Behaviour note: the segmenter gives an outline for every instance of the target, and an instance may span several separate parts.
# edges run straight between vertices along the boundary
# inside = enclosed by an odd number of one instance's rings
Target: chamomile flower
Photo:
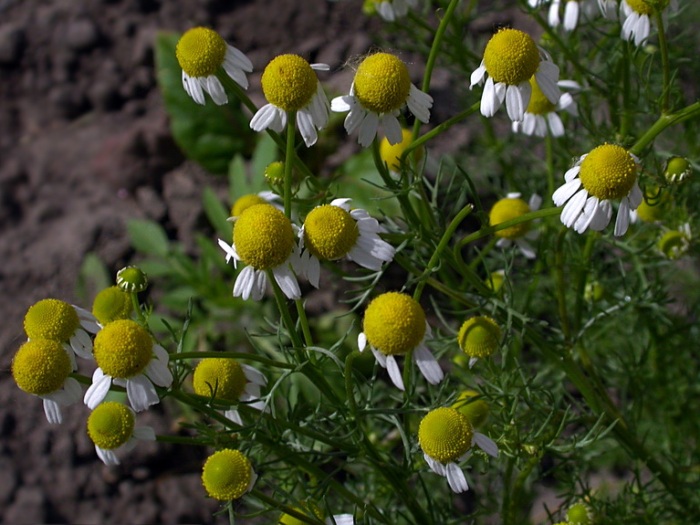
[[[566,514],[568,525],[591,525],[593,522],[594,516],[590,508],[585,503],[579,502],[569,507]]]
[[[134,266],[128,266],[121,269],[117,272],[116,279],[117,286],[125,292],[134,293],[139,293],[145,291],[148,287],[148,278],[146,273],[138,267]]]
[[[285,216],[283,212],[268,204],[257,204],[245,209],[234,221],[232,245],[218,239],[219,246],[226,252],[226,262],[233,261],[235,267],[240,260],[246,265],[238,275],[233,288],[233,296],[246,299],[260,300],[263,296],[267,282],[266,272],[270,272],[285,295],[291,299],[299,299],[301,292],[293,268],[299,265],[299,251],[291,221]]]
[[[240,498],[252,489],[257,477],[248,458],[240,450],[224,449],[210,455],[203,466],[202,475],[202,483],[208,495],[220,501],[228,501]]]
[[[365,0],[363,10],[369,14],[376,12],[386,21],[392,22],[399,18],[405,17],[408,12],[409,8],[413,8],[417,7],[417,0]]]
[[[582,13],[590,17],[597,11],[592,0],[564,0],[565,6],[564,10],[563,27],[565,31],[573,31],[577,26]],[[560,14],[562,0],[553,0],[550,6],[548,17],[548,22],[551,27],[558,27],[562,22]]]
[[[249,365],[241,364],[237,360],[226,358],[205,358],[200,361],[194,371],[192,381],[193,388],[196,394],[202,396],[233,404],[240,402],[248,403],[252,407],[262,411],[265,407],[265,402],[260,400],[260,387],[266,385],[267,381],[263,374]],[[243,422],[236,408],[230,408],[224,412],[225,417],[242,426]]]
[[[492,227],[502,223],[519,217],[539,209],[542,200],[539,195],[533,194],[527,203],[521,197],[521,193],[508,193],[506,197],[497,201],[491,209],[489,215],[489,222]],[[495,245],[500,248],[508,248],[514,242],[526,258],[533,259],[536,255],[529,241],[537,238],[539,232],[530,230],[531,222],[525,222],[496,232],[495,235],[500,238]]]
[[[299,232],[299,245],[302,250],[300,269],[312,285],[318,288],[320,273],[320,260],[331,261],[346,258],[370,270],[379,271],[384,263],[392,261],[396,250],[391,245],[378,236],[383,227],[363,209],[350,209],[350,198],[334,199],[330,204],[315,207],[307,216],[303,225]]]
[[[633,41],[636,46],[640,46],[648,37],[650,32],[650,17],[654,12],[654,7],[644,0],[623,0],[620,4],[620,14],[625,16],[622,28],[621,35],[624,40]]]
[[[87,421],[87,433],[94,444],[97,455],[106,465],[118,465],[120,462],[117,454],[130,451],[135,447],[139,440],[144,441],[154,441],[156,437],[153,428],[148,426],[140,427],[135,427],[135,414],[130,408],[120,403],[108,401],[100,404],[92,411]]]
[[[356,71],[349,95],[334,98],[331,103],[331,109],[336,112],[349,112],[344,122],[345,129],[349,135],[358,130],[358,143],[364,147],[368,147],[376,137],[381,126],[390,144],[399,144],[403,137],[398,117],[403,107],[407,105],[411,113],[420,121],[425,123],[429,121],[433,100],[431,96],[423,92],[412,84],[406,64],[397,57],[388,53],[376,53],[365,58]]]
[[[668,230],[663,233],[659,240],[657,245],[659,252],[669,259],[674,260],[680,258],[688,252],[692,238],[691,228],[689,224],[685,223],[676,230]]]
[[[126,319],[130,317],[133,309],[133,306],[130,294],[124,291],[119,286],[111,286],[100,291],[96,296],[93,302],[92,312],[95,317],[101,326],[103,326],[115,320],[122,319]]]
[[[499,326],[492,318],[485,316],[477,316],[469,319],[464,322],[461,327],[458,334],[458,343],[463,352],[469,357],[469,365],[470,369],[479,359],[485,358],[491,355],[500,347],[501,341],[501,330]]]
[[[418,433],[419,441],[425,460],[432,471],[446,478],[453,492],[458,493],[467,491],[469,487],[463,472],[458,463],[466,458],[471,448],[475,444],[486,453],[494,457],[498,457],[498,447],[491,439],[481,433],[475,432],[467,417],[456,409],[449,407],[442,407],[430,411],[421,421]]]
[[[577,105],[570,93],[562,93],[557,103],[552,103],[541,91],[533,76],[530,80],[531,90],[531,98],[523,117],[521,121],[512,122],[512,130],[526,135],[543,137],[549,132],[554,137],[564,136],[564,127],[561,119],[556,111],[565,111],[574,116],[577,116]],[[577,89],[581,87],[574,81],[560,81],[556,84],[560,87],[568,87]]]
[[[312,502],[302,502],[300,506],[295,506],[294,510],[308,517],[323,521],[327,525],[354,525],[354,519],[352,514],[346,514],[334,515],[331,517],[324,519],[325,514],[319,506]],[[279,525],[302,525],[306,522],[304,522],[290,514],[285,513],[280,516]]]
[[[168,367],[168,353],[164,348],[156,343],[146,329],[134,321],[126,319],[114,321],[106,325],[95,337],[94,354],[98,367],[93,374],[91,385],[85,393],[84,402],[89,408],[94,409],[103,401],[109,391],[112,383],[125,387],[130,405],[137,413],[160,401],[154,385],[169,388],[174,378]]]
[[[382,138],[379,149],[380,157],[387,166],[390,171],[394,173],[399,173],[401,169],[400,159],[404,152],[410,145],[413,141],[413,134],[411,130],[402,128],[402,140],[398,143],[392,145],[386,137]],[[422,146],[413,151],[411,156],[416,163],[420,163],[424,156],[425,151]]]
[[[79,401],[82,396],[82,390],[77,381],[68,375],[73,371],[72,354],[60,342],[47,339],[35,338],[28,341],[21,346],[15,355],[12,362],[12,374],[16,383],[21,390],[41,398],[43,402],[44,412],[49,423],[57,424],[62,422],[61,406],[67,406]]]
[[[228,103],[228,98],[222,84],[217,75],[221,69],[242,88],[247,89],[248,85],[246,73],[252,72],[253,68],[251,61],[241,51],[226,43],[222,37],[212,29],[201,27],[197,27],[189,30],[181,37],[176,46],[176,57],[182,69],[182,80],[183,86],[188,95],[196,102],[201,105],[205,104],[204,92],[208,93],[217,105],[222,105]]]
[[[601,13],[604,18],[611,20],[616,20],[618,16],[618,0],[597,0],[598,5]]]
[[[92,341],[89,333],[97,333],[100,329],[96,319],[90,312],[57,299],[43,299],[31,306],[26,313],[24,319],[24,330],[30,340],[37,338],[54,340],[64,344],[66,348],[71,350],[71,362],[75,370],[75,361],[74,354],[86,359],[92,359]]]
[[[296,118],[296,124],[308,148],[317,142],[317,130],[326,126],[329,118],[329,104],[328,99],[316,75],[315,70],[328,71],[330,66],[323,64],[310,64],[300,56],[289,54],[278,56],[271,61],[264,70],[261,80],[263,92],[268,103],[259,109],[250,122],[250,128],[258,132],[269,128],[277,132],[282,132],[287,124],[287,118]]]
[[[378,364],[387,370],[394,385],[401,390],[405,390],[401,372],[396,361],[396,356],[405,354],[412,351],[413,358],[422,374],[430,384],[437,384],[445,377],[439,364],[425,344],[425,338],[430,335],[430,328],[426,321],[424,312],[420,304],[407,294],[396,292],[388,292],[377,297],[368,305],[364,315],[363,330],[358,337],[358,346],[361,353],[368,344]]]
[[[234,202],[231,208],[231,217],[227,220],[232,221],[248,208],[257,204],[270,204],[278,209],[282,209],[279,202],[280,196],[271,191],[262,191],[256,194],[247,194],[240,197]]]
[[[560,91],[557,85],[559,69],[545,52],[539,49],[532,38],[524,32],[514,29],[506,28],[498,31],[487,43],[482,61],[478,68],[471,74],[470,89],[479,84],[486,78],[481,100],[480,110],[483,116],[492,117],[504,102],[510,119],[514,121],[522,120],[531,96],[530,79],[534,76],[537,84],[546,98],[555,105],[559,101]]]
[[[681,157],[670,157],[667,162],[663,174],[665,178],[670,184],[674,184],[682,182],[687,178],[692,175],[693,169],[688,159]]]
[[[561,222],[568,227],[572,227],[579,233],[583,233],[589,228],[596,231],[601,231],[608,225],[612,216],[612,200],[620,200],[614,231],[614,236],[621,236],[627,231],[630,220],[630,212],[636,209],[642,201],[643,195],[638,185],[639,162],[636,157],[620,146],[608,144],[597,147],[579,158],[575,165],[565,173],[565,184],[555,191],[552,197],[555,206],[564,206],[560,218]]]

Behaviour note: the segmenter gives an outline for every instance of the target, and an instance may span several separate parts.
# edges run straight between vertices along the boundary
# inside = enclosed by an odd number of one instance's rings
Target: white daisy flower
[[[334,199],[330,204],[315,207],[307,216],[303,226],[299,231],[299,245],[302,250],[300,269],[314,287],[319,288],[320,260],[332,261],[346,258],[368,269],[378,271],[384,263],[392,261],[396,250],[391,245],[378,236],[383,227],[363,209],[350,209],[351,198]]]
[[[617,0],[597,0],[598,5],[600,11],[604,18],[611,20],[616,20],[618,17],[618,4]]]
[[[363,330],[358,337],[358,346],[361,353],[368,344],[378,364],[387,370],[394,385],[404,391],[403,379],[395,357],[412,351],[413,358],[422,374],[430,384],[437,384],[445,377],[439,364],[425,344],[426,337],[430,337],[430,328],[426,321],[424,312],[420,304],[405,293],[389,292],[377,297],[368,305],[364,315]]]
[[[236,279],[233,289],[233,296],[245,299],[260,300],[264,294],[267,282],[267,271],[271,272],[276,282],[287,298],[298,299],[302,295],[294,271],[299,269],[299,248],[295,240],[295,234],[291,221],[278,209],[268,204],[256,204],[246,209],[234,220],[233,241],[231,245],[220,239],[217,244],[226,252],[226,262],[233,261],[235,267],[239,260],[246,264]]]
[[[331,109],[336,112],[349,112],[344,123],[346,131],[351,134],[359,130],[358,143],[367,148],[374,140],[380,127],[391,144],[398,144],[404,139],[398,117],[403,107],[407,105],[411,113],[420,121],[425,123],[429,121],[433,100],[431,96],[423,92],[411,83],[409,73],[405,63],[395,56],[387,53],[376,53],[365,58],[357,69],[349,95],[335,98],[331,103]]]
[[[557,103],[552,103],[542,92],[536,82],[532,78],[530,82],[532,91],[530,100],[522,121],[512,122],[512,130],[526,135],[544,137],[548,132],[555,137],[563,136],[565,131],[562,120],[556,112],[565,111],[573,116],[577,116],[577,105],[570,93],[562,93]],[[573,81],[564,80],[557,83],[560,88],[568,88],[580,89],[579,85]]]
[[[204,91],[208,93],[217,105],[222,105],[228,103],[228,98],[221,82],[217,76],[217,72],[221,69],[242,88],[247,89],[248,85],[246,73],[252,72],[253,68],[251,61],[241,51],[226,43],[220,35],[211,29],[200,27],[196,27],[187,31],[179,40],[176,49],[176,56],[182,69],[182,81],[185,92],[200,105],[205,105]]]
[[[630,220],[630,212],[636,209],[643,200],[643,195],[638,185],[639,162],[636,157],[620,146],[608,144],[597,147],[578,159],[575,165],[565,173],[565,184],[555,191],[552,198],[555,206],[564,206],[560,218],[562,223],[573,228],[579,233],[583,233],[589,228],[596,231],[603,230],[609,223],[612,216],[612,200],[621,200],[614,230],[614,236],[621,236],[627,231]]]
[[[193,373],[192,382],[193,388],[196,394],[204,397],[216,399],[218,401],[232,404],[242,402],[261,411],[265,410],[265,402],[261,400],[260,387],[267,385],[267,380],[263,374],[256,369],[246,364],[241,364],[233,359],[223,357],[221,358],[205,358],[200,361]],[[225,417],[238,424],[244,425],[240,415],[235,408],[229,408],[224,413]]]
[[[501,29],[487,43],[481,64],[471,75],[470,89],[479,84],[486,78],[481,100],[481,114],[486,117],[492,117],[504,102],[510,119],[514,121],[522,120],[531,98],[531,87],[530,80],[534,75],[535,81],[546,98],[555,105],[559,101],[560,93],[558,85],[559,68],[553,63],[547,53],[539,49],[532,38],[524,32],[514,29]]]
[[[45,414],[48,422],[52,424],[58,424],[62,422],[61,406],[68,406],[79,401],[82,396],[82,390],[78,382],[68,375],[74,370],[72,352],[68,350],[58,341],[38,338],[34,338],[24,343],[17,352],[12,361],[12,375],[19,388],[26,392],[42,399]]]
[[[563,26],[564,30],[569,32],[574,30],[578,25],[580,17],[584,15],[589,18],[593,17],[597,11],[593,0],[564,0],[565,6],[564,11]],[[551,27],[558,27],[562,22],[560,16],[561,0],[553,0],[550,6],[548,17],[548,22]]]
[[[317,129],[322,129],[327,125],[330,111],[328,99],[314,71],[329,71],[328,64],[310,64],[300,56],[289,54],[278,56],[271,61],[264,70],[261,80],[263,92],[268,103],[259,109],[250,122],[250,128],[258,132],[268,128],[281,133],[287,125],[287,118],[295,118],[297,126],[308,148],[318,140]]]
[[[135,427],[135,413],[128,407],[118,402],[104,402],[97,406],[91,413],[87,421],[87,431],[90,438],[94,442],[96,453],[105,465],[113,466],[120,463],[118,454],[132,450],[139,441],[155,441],[156,437],[153,428],[148,426],[140,427]]]
[[[620,4],[620,11],[621,19],[624,15],[624,20],[621,35],[624,40],[633,41],[636,46],[640,46],[649,36],[650,32],[650,17],[653,13],[653,8],[643,0],[623,0]]]
[[[462,493],[469,489],[465,475],[458,463],[464,460],[468,455],[472,447],[476,445],[487,454],[493,457],[498,457],[499,452],[496,443],[483,434],[476,432],[466,416],[455,408],[449,407],[442,407],[430,411],[421,421],[418,432],[419,442],[426,462],[431,470],[437,474],[446,478],[452,491],[456,493]]]
[[[112,383],[126,388],[127,397],[132,408],[137,412],[143,411],[160,400],[154,385],[167,388],[172,384],[173,377],[168,367],[169,356],[166,350],[155,342],[147,330],[134,321],[127,319],[110,322],[96,335],[94,346],[94,355],[98,367],[93,373],[91,385],[85,393],[84,402],[89,408],[94,409],[103,401],[110,389]]]

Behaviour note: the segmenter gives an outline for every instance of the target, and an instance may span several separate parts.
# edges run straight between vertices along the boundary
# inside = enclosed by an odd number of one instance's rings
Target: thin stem
[[[440,45],[443,39],[445,33],[456,7],[460,2],[460,0],[451,0],[439,25],[436,31],[426,63],[422,85],[422,89],[425,93],[429,90],[432,74],[439,51]]]
[[[675,124],[680,123],[686,120],[700,116],[700,100],[674,113],[666,115],[662,115],[637,141],[628,151],[635,155],[640,155],[643,150],[662,132],[668,127]]]
[[[147,320],[143,313],[140,303],[138,299],[138,292],[131,292],[129,293],[132,303],[133,309],[137,316],[139,324],[147,328]]]
[[[284,211],[287,218],[291,219],[292,187],[293,165],[295,156],[295,112],[291,111],[287,113],[286,144],[284,170],[284,193],[283,197],[284,205]]]
[[[556,294],[560,320],[561,328],[565,338],[568,342],[571,334],[566,303],[566,297],[567,281],[564,272],[564,264],[563,243],[565,236],[569,228],[563,228],[557,237],[555,251],[555,260],[553,268],[556,286]]]
[[[394,193],[402,209],[404,216],[409,223],[415,226],[420,225],[421,223],[414,209],[406,192],[395,192]],[[379,142],[374,139],[372,147],[373,160],[386,186],[390,188],[396,184],[392,181],[387,169],[386,165],[383,161],[379,149]]]
[[[553,142],[553,138],[550,132],[545,135],[545,155],[546,171],[548,187],[547,203],[552,203],[552,196],[555,190],[554,188],[555,184],[554,177],[554,165]]]
[[[274,277],[272,271],[268,269],[266,273],[268,280],[271,283],[280,314],[282,318],[283,322],[286,327],[293,345],[297,350],[301,350],[304,346],[304,345],[296,330],[296,326],[291,316],[291,314],[287,305],[286,298]]]
[[[657,27],[658,35],[659,49],[661,56],[663,81],[662,92],[661,113],[664,114],[668,113],[670,106],[671,78],[669,56],[667,40],[665,32],[661,10],[654,8],[654,17]]]
[[[313,339],[311,333],[310,328],[303,301],[300,299],[295,300],[298,317],[299,322],[302,332],[306,346],[314,346]]]

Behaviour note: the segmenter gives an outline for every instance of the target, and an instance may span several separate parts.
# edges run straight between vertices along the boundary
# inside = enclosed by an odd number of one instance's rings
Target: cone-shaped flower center
[[[629,193],[637,179],[638,165],[632,156],[623,148],[616,145],[607,144],[594,148],[581,162],[579,176],[582,184],[588,193],[602,200],[609,199],[620,199]]]
[[[119,447],[123,445],[132,437],[135,424],[135,420],[133,412],[127,407],[120,403],[107,401],[100,404],[92,411],[87,421],[87,428],[88,434],[92,441],[100,448],[106,450],[111,450]]]
[[[96,362],[105,374],[117,378],[130,378],[140,373],[146,368],[152,357],[153,341],[149,333],[137,323],[131,320],[118,320],[106,325],[96,336],[94,342],[94,354]]]
[[[21,346],[12,361],[12,374],[19,388],[28,393],[36,395],[45,395],[60,389],[71,371],[71,364],[67,353],[60,342],[46,339],[32,339]]]
[[[442,407],[431,411],[423,418],[420,424],[418,433],[420,445],[424,453],[440,463],[445,464],[456,461],[470,449],[473,433],[473,429],[466,417],[455,409],[447,407]]]
[[[649,15],[653,14],[653,5],[645,0],[626,0],[630,8],[639,14],[644,15]],[[664,5],[658,7],[661,9],[667,6]]]
[[[231,216],[236,217],[240,216],[246,209],[254,205],[259,204],[269,204],[264,198],[256,194],[250,194],[239,197],[234,203],[231,209]]]
[[[100,291],[95,298],[93,304],[92,312],[96,319],[103,325],[105,325],[113,321],[121,319],[127,319],[130,315],[132,311],[132,304],[130,295],[117,286],[111,286]]]
[[[222,358],[204,358],[197,366],[193,375],[193,387],[196,394],[232,402],[237,401],[243,392],[247,381],[241,365],[236,361],[232,359]]]
[[[181,37],[176,46],[176,56],[183,71],[191,77],[207,77],[215,74],[219,67],[223,66],[227,48],[226,43],[218,33],[208,28],[198,27],[189,30]]]
[[[324,205],[315,208],[308,214],[304,223],[304,240],[305,246],[313,255],[322,260],[335,260],[344,256],[350,251],[357,241],[359,234],[357,223],[347,211],[337,206],[329,205]]]
[[[406,294],[395,292],[388,292],[377,297],[369,304],[365,312],[363,324],[363,330],[368,341],[372,346],[386,355],[398,355],[403,354],[416,347],[423,340],[426,328],[425,314],[420,304]]]
[[[252,469],[249,460],[238,450],[225,449],[215,453],[208,458],[203,467],[202,482],[209,496],[221,501],[227,501],[239,498],[247,491],[250,485],[252,476]]]
[[[495,82],[502,82],[509,85],[517,85],[530,79],[538,69],[540,61],[539,51],[534,41],[527,33],[514,29],[500,29],[489,41],[485,49],[483,58],[485,67],[488,73]]]
[[[364,59],[358,68],[354,78],[354,94],[364,108],[378,114],[387,113],[400,109],[406,102],[409,95],[411,84],[409,73],[405,63],[395,56],[387,53],[376,53]]]
[[[128,266],[121,269],[117,274],[116,281],[118,287],[127,292],[133,292],[138,293],[144,291],[148,286],[148,279],[146,273],[136,266]]]
[[[234,225],[233,232],[233,239],[236,250],[242,261],[256,269],[264,270],[274,268],[285,262],[294,248],[294,234],[290,220],[279,210],[268,204],[258,204],[248,208],[239,216]]]
[[[294,507],[295,510],[309,517],[314,517],[322,521],[324,517],[323,511],[314,503],[310,502],[304,502],[301,507]],[[288,514],[283,514],[279,520],[279,525],[303,525],[306,524],[299,519]]]
[[[494,226],[519,217],[528,213],[531,211],[529,205],[523,200],[519,198],[503,198],[496,202],[490,211],[489,218],[490,225]],[[496,236],[509,239],[513,239],[521,237],[526,234],[529,229],[530,222],[523,222],[523,223],[495,232]]]
[[[55,299],[44,299],[39,301],[30,307],[25,315],[24,322],[24,328],[27,335],[30,339],[39,338],[64,342],[68,342],[78,328],[80,324],[78,316],[74,308],[69,304],[63,301]]]
[[[499,348],[501,336],[501,330],[497,323],[489,317],[483,316],[477,316],[465,321],[459,330],[458,339],[459,346],[469,357],[480,358],[486,358]]]
[[[535,77],[531,77],[529,81],[531,86],[531,97],[526,112],[536,115],[545,115],[554,111],[556,107],[544,94],[536,81]]]
[[[311,100],[317,90],[318,80],[314,71],[306,60],[299,56],[291,54],[277,56],[271,61],[264,70],[261,80],[263,92],[269,103],[287,112],[296,111],[306,106]]]
[[[486,401],[477,397],[481,394],[474,390],[466,390],[461,392],[452,407],[467,417],[472,427],[477,428],[481,426],[486,420],[490,412],[490,407]]]

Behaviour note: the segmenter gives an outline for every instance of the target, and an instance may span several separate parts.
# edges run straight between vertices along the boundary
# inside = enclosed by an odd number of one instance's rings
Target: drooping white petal
[[[635,209],[639,207],[643,200],[643,194],[636,180],[628,196],[630,207],[630,209]]]
[[[568,227],[572,227],[584,208],[588,195],[587,191],[583,188],[574,195],[567,203],[561,213],[560,219],[563,224]]]
[[[310,147],[317,142],[318,136],[310,113],[302,109],[296,112],[296,124],[304,141],[306,146]]]
[[[413,358],[422,374],[431,385],[439,384],[445,376],[439,364],[435,358],[425,345],[421,344],[413,350]]]
[[[295,300],[301,298],[301,293],[298,282],[294,274],[287,264],[285,263],[272,270],[273,275],[280,288],[287,298]]]
[[[578,178],[566,183],[555,191],[552,196],[553,201],[556,206],[561,206],[565,203],[578,191],[581,186],[581,182]]]
[[[576,27],[578,22],[579,14],[579,1],[567,1],[566,4],[564,18],[564,22],[563,26],[566,31],[573,31]]]
[[[399,368],[396,360],[393,355],[386,356],[386,367],[393,384],[399,389],[403,392],[405,390],[401,372]]]
[[[378,115],[370,111],[367,111],[359,127],[358,143],[364,147],[370,146],[376,136],[379,120]]]
[[[561,92],[557,84],[559,77],[559,69],[557,65],[552,62],[546,60],[542,60],[535,74],[536,81],[542,92],[549,101],[554,104],[557,104],[561,94]]]
[[[213,101],[218,105],[222,105],[228,103],[228,98],[224,89],[221,83],[215,75],[211,75],[205,78],[205,83],[206,89],[212,98]]]
[[[69,341],[70,346],[76,354],[82,358],[92,360],[93,356],[92,349],[93,349],[92,340],[86,331],[82,329],[77,329]]]
[[[367,340],[366,336],[364,332],[360,332],[358,336],[358,340],[357,340],[359,352],[363,352],[367,344]]]
[[[334,515],[326,520],[327,525],[354,525],[354,518],[352,514],[341,514],[339,515]]]
[[[453,492],[458,493],[466,492],[469,488],[466,479],[462,470],[456,463],[452,462],[445,465],[446,472],[446,476],[449,485]]]
[[[103,449],[95,445],[96,455],[102,460],[105,465],[111,466],[115,466],[120,464],[119,460],[114,452],[115,451]]]
[[[253,292],[256,281],[256,270],[250,266],[246,266],[241,271],[237,277],[233,289],[233,297],[241,297],[245,300],[248,300]]]
[[[411,113],[420,121],[424,123],[429,122],[430,116],[430,110],[433,104],[433,98],[428,94],[422,91],[412,84],[411,85],[409,91],[409,96],[407,102],[408,107]]]
[[[101,369],[102,368],[97,368],[94,372],[92,378],[92,383],[85,393],[84,399],[84,403],[92,410],[103,401],[109,391],[112,380],[111,376],[105,375]]]
[[[331,100],[331,110],[334,112],[344,112],[352,110],[356,106],[355,98],[349,95],[347,96],[342,96],[336,97]]]
[[[165,361],[158,359],[152,359],[147,365],[144,372],[149,379],[154,383],[159,386],[166,388],[170,387],[173,381],[173,377],[168,365],[167,359]]]
[[[141,427],[135,427],[133,433],[133,437],[139,440],[146,441],[155,441],[156,437],[155,432],[153,428],[149,426],[143,426]]]
[[[243,426],[243,421],[237,409],[232,408],[230,409],[229,409],[224,412],[224,416],[228,419],[240,426]]]
[[[51,399],[43,398],[43,406],[45,414],[47,421],[51,424],[58,424],[62,423],[63,418],[59,404],[55,401]]]
[[[482,433],[475,432],[472,439],[473,443],[475,444],[482,450],[487,454],[497,459],[499,453],[499,449],[495,442]]]
[[[479,66],[471,73],[470,78],[470,87],[469,85],[470,91],[473,87],[473,86],[479,83],[483,80],[485,73],[486,75],[486,70],[483,60]]]
[[[387,356],[380,351],[375,348],[371,345],[370,344],[370,348],[378,364],[383,368],[387,368]]]
[[[629,226],[630,214],[629,201],[627,197],[624,197],[621,201],[618,211],[617,217],[614,230],[614,236],[621,236],[625,234]]]
[[[402,142],[403,138],[401,126],[397,118],[391,114],[385,114],[381,116],[381,121],[387,141],[393,146]]]
[[[264,374],[255,368],[249,365],[243,364],[242,363],[241,367],[244,374],[247,379],[252,383],[257,385],[264,386],[267,384],[267,379]]]
[[[136,412],[140,412],[159,402],[159,398],[154,386],[148,378],[142,374],[126,379],[127,396],[131,406]]]

